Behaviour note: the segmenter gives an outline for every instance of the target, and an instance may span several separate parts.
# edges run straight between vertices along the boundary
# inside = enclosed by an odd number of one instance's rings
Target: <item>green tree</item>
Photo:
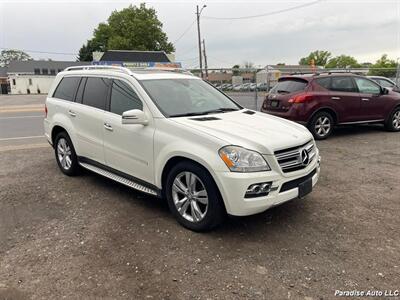
[[[328,63],[324,66],[327,68],[344,68],[349,67],[356,68],[361,67],[361,66],[354,57],[346,55],[342,55],[329,59]]]
[[[239,72],[240,66],[237,64],[232,67],[232,72],[233,76],[239,76],[240,74],[240,70]]]
[[[2,50],[0,54],[0,65],[1,67],[8,66],[10,62],[14,60],[19,61],[25,61],[33,59],[28,54],[23,51],[14,49],[10,49],[8,50]]]
[[[369,75],[381,76],[388,77],[395,77],[396,75],[396,71],[397,65],[396,61],[388,58],[387,54],[383,54],[380,59],[377,60],[376,63],[370,66]]]
[[[330,58],[331,57],[331,53],[328,51],[321,50],[317,50],[312,52],[307,56],[302,58],[301,58],[299,62],[299,65],[310,65],[312,60],[314,60],[315,67],[316,66],[325,66]]]
[[[167,54],[175,51],[173,44],[169,42],[166,34],[162,29],[162,24],[158,19],[155,9],[146,7],[144,3],[137,6],[130,6],[120,11],[114,11],[108,19],[106,23],[100,23],[94,31],[93,38],[87,41],[87,43],[80,48],[78,60],[87,61],[92,60],[92,51],[105,51],[110,49],[119,50],[165,51]]]

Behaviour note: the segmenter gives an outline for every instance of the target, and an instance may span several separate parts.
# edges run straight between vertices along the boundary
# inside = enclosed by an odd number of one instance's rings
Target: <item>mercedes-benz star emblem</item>
[[[307,166],[309,163],[309,155],[307,150],[305,149],[304,148],[301,152],[301,161],[303,165],[303,166]]]

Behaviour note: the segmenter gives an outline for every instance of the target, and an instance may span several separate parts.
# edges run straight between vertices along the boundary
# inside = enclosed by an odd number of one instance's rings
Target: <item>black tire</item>
[[[321,111],[321,112],[316,113],[311,120],[308,125],[308,127],[310,131],[313,135],[316,140],[322,140],[327,138],[332,134],[334,126],[334,121],[333,117],[330,113],[325,111]],[[324,126],[326,127],[321,128],[321,126]],[[329,127],[326,126],[324,125],[328,125]]]
[[[392,111],[389,117],[386,121],[384,125],[385,125],[385,129],[392,132],[396,132],[400,131],[400,106],[398,106]]]
[[[54,148],[56,160],[59,167],[62,172],[66,175],[70,176],[74,176],[78,174],[79,172],[79,165],[76,153],[72,142],[70,138],[67,133],[64,131],[59,133],[58,133],[54,141]],[[66,143],[66,145],[70,151],[70,156],[69,154],[70,162],[68,164],[66,160],[64,160],[65,164],[63,166],[62,160],[59,156],[59,151],[60,151],[58,147],[61,146],[61,149],[64,142]]]
[[[180,224],[189,229],[198,232],[210,230],[221,224],[226,214],[225,208],[219,190],[209,172],[202,167],[194,163],[187,161],[183,161],[174,166],[168,174],[165,185],[165,194],[169,208],[171,212]],[[207,209],[204,208],[203,204],[189,198],[190,196],[186,195],[187,201],[189,203],[186,207],[186,211],[191,210],[186,217],[193,214],[192,202],[196,202],[201,212],[204,212],[202,219],[197,221],[193,220],[189,220],[180,213],[175,203],[177,197],[186,197],[182,192],[173,192],[173,186],[175,179],[185,176],[188,173],[194,174],[196,178],[200,180],[194,185],[198,187],[193,190],[203,190],[203,186],[206,191],[208,199]]]

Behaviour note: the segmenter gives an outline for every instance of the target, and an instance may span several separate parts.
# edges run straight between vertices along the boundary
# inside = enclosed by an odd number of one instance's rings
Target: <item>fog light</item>
[[[263,183],[259,183],[253,184],[248,187],[246,192],[245,194],[245,198],[252,198],[256,197],[267,196],[270,191],[271,185],[273,183],[269,182],[265,182]]]

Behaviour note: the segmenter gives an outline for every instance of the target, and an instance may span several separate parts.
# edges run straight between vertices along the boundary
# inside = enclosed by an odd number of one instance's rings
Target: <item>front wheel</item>
[[[312,119],[310,122],[308,127],[311,132],[316,140],[320,140],[325,139],[330,136],[333,130],[334,123],[332,115],[330,113],[322,111],[323,112],[318,112]]]
[[[181,162],[172,168],[166,180],[166,197],[170,210],[180,224],[189,229],[196,231],[204,231],[212,229],[222,222],[225,212],[221,197],[218,189],[214,181],[209,173],[201,167],[193,163],[187,162]]]
[[[400,131],[400,107],[396,107],[398,108],[395,108],[388,119],[385,124],[385,128],[389,131]]]

